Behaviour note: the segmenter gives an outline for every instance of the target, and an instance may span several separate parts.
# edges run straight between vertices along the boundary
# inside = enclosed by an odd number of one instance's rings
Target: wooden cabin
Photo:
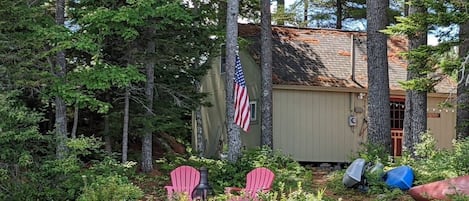
[[[328,29],[317,29],[273,26],[273,148],[279,150],[299,161],[312,162],[349,162],[351,156],[357,152],[366,140],[367,130],[366,114],[367,110],[367,74],[366,33]],[[260,58],[260,26],[251,24],[239,24],[239,36],[249,40],[250,44],[239,51],[251,102],[251,127],[249,133],[241,132],[243,147],[248,148],[260,145],[261,121],[260,105],[261,81]],[[206,153],[210,156],[215,156],[220,153],[226,138],[224,70],[223,57],[212,61],[213,67],[203,81],[201,90],[210,94],[208,99],[214,106],[202,108],[202,124],[206,146]],[[401,152],[403,129],[405,91],[398,82],[405,80],[407,62],[399,56],[399,52],[405,51],[408,46],[404,38],[390,38],[388,42],[388,52],[391,100],[390,101],[392,131],[389,135],[393,138],[393,155],[399,156]],[[443,79],[435,86],[434,91],[428,94],[428,128],[436,139],[439,148],[449,148],[455,136],[456,109],[439,107],[444,103],[455,103],[456,83],[443,75],[437,75]],[[197,124],[194,118],[193,125],[194,131],[193,142],[194,148],[197,143],[196,132]]]

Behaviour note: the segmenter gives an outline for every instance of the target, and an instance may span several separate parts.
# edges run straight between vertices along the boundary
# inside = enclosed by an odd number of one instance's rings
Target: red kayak
[[[417,201],[428,201],[437,199],[438,200],[445,200],[450,199],[446,196],[455,194],[460,195],[465,195],[469,196],[469,175],[467,175],[444,180],[438,181],[422,185],[416,186],[410,189],[408,193],[411,197]]]

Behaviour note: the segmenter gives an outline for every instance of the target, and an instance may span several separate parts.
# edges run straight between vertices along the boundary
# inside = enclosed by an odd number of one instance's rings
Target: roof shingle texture
[[[273,26],[272,32],[273,34],[273,50],[272,54],[273,60],[273,84],[337,87],[358,88],[364,87],[367,88],[367,66],[366,33],[328,29],[321,29],[299,28],[279,26]],[[403,90],[398,81],[405,81],[407,73],[406,69],[407,63],[399,54],[407,50],[407,40],[401,37],[388,38],[388,54],[390,90]],[[252,43],[249,46],[249,51],[256,61],[259,62],[261,53],[260,48],[260,26],[251,24],[239,24],[239,36],[249,39]],[[447,93],[454,92],[456,86],[455,82],[444,76],[442,80],[435,87],[435,92],[442,93]]]

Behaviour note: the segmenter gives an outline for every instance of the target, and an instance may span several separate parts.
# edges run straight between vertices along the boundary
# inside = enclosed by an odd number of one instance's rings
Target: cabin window
[[[391,100],[390,103],[390,109],[391,125],[391,129],[403,129],[404,116],[405,110],[405,104],[404,100]]]
[[[257,102],[255,101],[250,101],[250,106],[251,114],[250,121],[256,121],[257,119]]]
[[[225,44],[222,44],[220,47],[220,53],[221,51],[220,58],[220,74],[222,74],[226,72],[226,48]]]

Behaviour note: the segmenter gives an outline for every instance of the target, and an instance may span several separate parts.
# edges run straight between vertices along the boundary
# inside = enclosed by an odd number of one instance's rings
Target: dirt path
[[[313,172],[313,188],[317,189],[324,188],[326,185],[328,181],[328,176],[331,171],[327,169],[318,167],[314,167],[312,168]]]

